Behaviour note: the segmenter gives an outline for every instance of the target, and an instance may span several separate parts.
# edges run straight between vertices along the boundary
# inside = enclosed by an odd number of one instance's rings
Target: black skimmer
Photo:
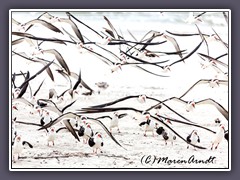
[[[51,127],[49,131],[47,133],[47,145],[49,146],[53,146],[56,144],[54,142],[56,138],[56,132],[54,127]]]
[[[207,12],[203,12],[197,15],[194,15],[194,12],[189,12],[189,17],[188,15],[187,19],[183,20],[187,23],[190,24],[195,24],[201,22],[203,22],[202,17],[200,17],[206,13]]]
[[[89,123],[85,123],[87,124],[80,126],[79,130],[78,131],[78,135],[81,137],[83,137],[83,142],[86,144],[88,142],[89,138],[91,138],[94,134],[90,124]]]
[[[37,130],[41,130],[46,129],[60,122],[65,122],[67,118],[70,125],[69,119],[74,118],[79,118],[80,120],[81,115],[80,115],[70,112],[63,114],[59,116],[59,117],[55,119],[51,122],[40,128]],[[100,121],[94,118],[87,118],[89,117],[85,118],[89,121],[91,121],[101,126],[103,129],[113,141],[121,147],[122,147],[121,145],[114,137],[110,132],[106,126]],[[75,132],[76,131],[72,128],[72,130],[70,129],[72,134],[75,138],[79,140],[78,136],[77,135]],[[72,132],[73,130],[74,132]]]
[[[100,151],[101,152],[102,152],[100,148],[103,147],[104,144],[103,143],[102,135],[101,134],[97,132],[94,136],[95,137],[90,137],[88,141],[89,146],[93,148],[93,153],[97,154],[98,148]]]
[[[66,109],[70,108],[76,101],[76,100],[67,105],[61,109],[59,109],[57,105],[52,101],[47,99],[38,99],[37,102],[38,106],[42,108],[43,109],[45,109],[53,112],[59,115],[62,115]]]
[[[201,63],[203,69],[207,68],[208,67],[217,66],[218,68],[217,64],[218,64],[226,68],[228,68],[228,65],[227,64],[222,62],[219,60],[208,55],[202,54],[203,53],[198,53],[198,54],[201,58],[201,59],[205,61],[205,63]]]
[[[14,24],[18,26],[19,27],[21,28],[19,29],[25,32],[30,29],[28,28],[31,26],[39,25],[39,24],[53,31],[58,33],[62,33],[60,29],[59,29],[55,26],[50,23],[49,23],[46,21],[38,19],[34,19],[29,21],[25,23],[21,23],[17,21],[12,18],[12,24]]]
[[[60,23],[58,24],[63,23],[70,25],[71,28],[79,40],[83,43],[84,43],[84,39],[78,27],[77,26],[72,20],[69,15],[70,14],[67,14],[68,18],[60,18],[56,16],[54,16],[47,12],[44,13],[40,16],[38,18],[39,20],[42,16],[43,17],[48,21],[51,23]]]
[[[186,139],[188,143],[190,143],[196,145],[194,144],[200,143],[200,140],[199,135],[198,135],[196,130],[193,130],[187,137]],[[189,146],[189,144],[187,147],[188,150]],[[195,147],[194,148],[195,150]]]
[[[60,52],[59,52],[55,49],[46,49],[48,50],[43,50],[41,51],[43,55],[46,54],[50,54],[54,56],[55,58],[66,72],[69,74],[67,75],[70,75],[70,71],[68,66],[66,62]]]
[[[116,100],[108,103],[92,106],[90,106],[90,108],[83,108],[85,109],[89,109],[87,110],[91,111],[91,108],[99,108],[110,106],[123,101],[128,100],[126,99],[137,98],[139,103],[140,101],[141,103],[146,102],[147,99],[152,100],[158,102],[158,104],[151,107],[146,110],[149,111],[153,108],[160,105],[160,104],[164,106],[171,111],[187,121],[191,122],[191,121],[184,117],[182,115],[175,111],[170,107],[163,102],[155,98],[150,97],[145,95],[129,95],[131,96],[127,96]]]
[[[34,79],[34,78],[40,74],[54,62],[54,60],[50,62],[42,68],[36,73],[32,76],[28,78],[21,84],[20,89],[24,87],[25,87],[25,84],[26,86],[29,82],[30,81]]]
[[[174,134],[171,130],[167,128],[167,126],[166,127],[166,131],[165,129],[162,135],[165,141],[165,145],[167,145],[167,141],[170,141],[173,146],[173,141],[176,140],[176,135],[174,135]],[[169,119],[165,119],[165,125],[169,125],[168,126],[168,127],[173,124],[171,122]]]
[[[118,132],[119,133],[120,133],[119,126],[119,117],[120,119],[119,114],[118,112],[114,112],[110,122],[110,127],[109,125],[110,131],[112,134],[112,129],[115,128],[117,128]]]
[[[180,98],[184,97],[188,92],[189,94],[189,91],[193,89],[196,85],[205,84],[210,84],[208,85],[212,88],[218,87],[220,84],[224,85],[228,85],[228,81],[227,80],[211,79],[201,79],[199,80],[195,83],[184,93],[178,98]]]
[[[24,144],[25,145],[27,144],[30,148],[34,148],[33,147],[29,142],[25,141],[23,141],[21,135],[17,135],[15,138],[15,139],[12,143],[12,158],[14,159],[12,159],[15,164],[19,158],[19,157],[21,153],[24,148]]]
[[[189,112],[193,110],[194,110],[194,108],[198,105],[207,104],[205,105],[209,104],[207,105],[213,105],[226,119],[227,121],[229,117],[228,112],[221,104],[214,100],[210,98],[197,101],[192,100],[190,101],[186,101],[180,98],[174,97],[167,99],[161,102],[165,102],[171,100],[177,100],[177,101],[182,103],[186,105],[186,111]]]
[[[146,134],[146,132],[150,132],[148,131],[152,132],[152,136],[154,137],[154,131],[156,123],[155,124],[154,120],[151,120],[150,117],[150,113],[148,112],[143,112],[143,114],[142,114],[144,117],[146,121],[141,122],[139,125],[139,126],[143,127],[141,126],[145,126],[144,131],[144,136],[148,136]]]
[[[167,145],[167,141],[170,141],[172,144],[173,146],[173,141],[176,140],[176,136],[169,130],[168,131],[166,126],[166,128],[162,127],[158,127],[156,131],[156,132],[158,135],[162,135],[162,136],[165,141],[165,145]],[[167,123],[165,124],[171,124],[170,120],[167,119],[165,122]]]
[[[17,53],[13,51],[14,54],[19,56],[27,60],[38,63],[43,64],[41,65],[46,66],[49,61],[39,58],[35,59],[25,56],[19,53]],[[54,81],[54,77],[52,72],[50,68],[51,67],[46,67],[46,71],[48,75],[51,79],[53,81]],[[59,66],[55,63],[53,63],[53,64]]]
[[[96,113],[110,112],[119,111],[132,111],[140,113],[142,113],[146,111],[135,109],[137,108],[127,107],[121,107],[109,108],[97,107],[95,108],[82,108],[82,110],[78,110],[79,112],[77,113],[81,114]],[[150,113],[150,117],[166,126],[168,128],[177,136],[184,141],[187,142],[185,138],[184,138],[180,135],[166,123],[161,119],[166,119],[170,120],[174,122],[181,123],[192,126],[195,126],[206,130],[213,133],[217,133],[214,131],[212,131],[212,130],[202,126],[195,124],[181,121],[176,119],[164,117],[162,116],[158,117],[152,116]],[[191,145],[201,149],[205,149],[207,148],[203,147],[196,145],[192,145],[191,143]]]
[[[49,111],[45,111],[45,115],[42,116],[45,116],[41,118],[40,123],[43,127],[44,125],[50,123],[52,121],[52,117],[50,116]]]
[[[29,111],[29,113],[33,115],[38,113],[40,117],[42,112],[41,109],[42,108],[40,108],[36,105],[33,104],[24,98],[22,97],[20,98],[16,98],[12,99],[12,103],[13,115],[15,116],[16,113],[19,108],[18,109],[18,104],[21,103],[25,105],[30,108]]]
[[[211,143],[212,143],[211,146],[211,151],[215,145],[215,148],[216,150],[223,139],[225,134],[225,126],[221,124],[219,127],[219,130],[218,131],[214,137]]]

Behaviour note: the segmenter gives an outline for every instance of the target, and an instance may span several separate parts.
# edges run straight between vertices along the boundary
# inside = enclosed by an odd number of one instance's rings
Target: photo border
[[[229,46],[228,53],[228,61],[229,65],[228,70],[229,74],[228,91],[228,103],[229,119],[228,123],[230,134],[230,140],[232,131],[231,126],[231,119],[232,121],[231,112],[231,73],[231,45],[231,9],[10,9],[9,12],[9,59],[10,60],[11,54],[11,47],[12,49],[11,42],[11,20],[12,12],[16,11],[21,12],[46,12],[44,11],[53,12],[66,12],[64,11],[76,12],[80,11],[85,12],[126,12],[124,11],[133,12],[152,12],[156,11],[157,12],[161,11],[166,12],[178,12],[176,11],[185,12],[190,12],[188,11],[199,12],[205,11],[210,12],[219,12],[227,11],[229,16],[228,29],[228,42]],[[12,149],[11,147],[11,143],[9,140],[9,171],[231,171],[231,139],[228,144],[228,168],[12,168],[12,158],[10,153]],[[12,63],[9,61],[9,89],[9,93],[11,93],[11,77]],[[9,131],[9,137],[13,136],[10,129]],[[9,117],[12,117],[12,112],[9,110]],[[11,96],[9,96],[9,102],[12,102]],[[9,109],[11,109],[11,103],[9,103]],[[11,127],[11,121],[9,121],[9,127]]]

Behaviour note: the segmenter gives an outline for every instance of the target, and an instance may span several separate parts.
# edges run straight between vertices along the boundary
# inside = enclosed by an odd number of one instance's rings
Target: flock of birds
[[[195,149],[206,149],[206,147],[200,146],[200,139],[198,132],[195,128],[199,128],[205,130],[214,134],[210,149],[217,149],[219,145],[224,138],[228,141],[228,128],[221,122],[220,118],[216,118],[215,122],[219,128],[217,132],[190,120],[165,103],[169,101],[177,101],[185,105],[187,112],[193,111],[197,106],[205,104],[214,106],[228,122],[229,117],[228,112],[221,104],[210,97],[199,101],[187,101],[183,99],[191,90],[200,84],[208,84],[211,88],[215,88],[219,86],[224,86],[228,87],[228,63],[221,61],[221,58],[228,56],[228,43],[227,45],[213,28],[213,34],[203,34],[197,24],[203,21],[202,16],[208,16],[208,12],[196,13],[191,13],[186,22],[187,23],[196,25],[196,32],[187,34],[182,34],[168,31],[164,32],[160,32],[153,30],[146,33],[141,40],[137,40],[133,33],[128,31],[133,40],[125,39],[123,33],[118,31],[107,17],[103,15],[103,19],[107,22],[108,27],[104,27],[102,31],[97,31],[75,16],[74,13],[66,12],[64,17],[53,16],[51,12],[44,12],[38,18],[25,22],[20,22],[12,18],[12,57],[25,59],[25,61],[43,65],[36,73],[30,75],[30,71],[24,72],[12,72],[11,82],[12,84],[12,119],[11,123],[12,137],[12,162],[17,161],[25,145],[34,148],[31,142],[27,142],[17,128],[18,124],[34,126],[39,127],[39,131],[46,131],[47,146],[54,146],[57,134],[64,130],[69,131],[78,142],[82,138],[84,143],[92,147],[95,154],[101,152],[101,147],[104,145],[102,133],[96,132],[92,128],[92,123],[98,124],[117,145],[123,147],[114,136],[115,130],[120,134],[119,123],[125,123],[119,120],[127,116],[131,110],[139,115],[131,119],[139,120],[139,126],[142,127],[145,137],[150,132],[154,137],[156,133],[164,139],[166,146],[168,142],[173,143],[176,138],[180,138],[188,147],[191,146]],[[96,90],[84,81],[81,72],[72,72],[68,65],[68,63],[57,49],[42,49],[42,43],[66,47],[73,44],[79,54],[87,53],[95,56],[101,61],[109,67],[111,73],[118,71],[124,71],[123,66],[129,66],[134,67],[146,73],[150,73],[153,76],[168,78],[167,73],[172,70],[172,66],[182,63],[188,64],[188,60],[193,54],[197,54],[202,61],[201,65],[202,69],[211,68],[215,70],[217,74],[221,74],[224,79],[217,78],[217,76],[211,79],[201,79],[195,83],[189,88],[179,97],[172,97],[162,100],[141,94],[126,96],[107,103],[86,107],[72,111],[68,111],[79,99],[82,96],[101,96],[101,91],[110,87],[107,82],[96,82],[95,84],[100,90]],[[47,99],[39,93],[47,77],[53,81],[60,76],[64,77],[68,82],[69,86],[60,95],[55,88],[44,87],[50,91]],[[199,37],[199,40],[191,51],[181,49],[175,37],[182,36],[188,37],[192,36]],[[136,99],[141,104],[146,103],[150,100],[156,104],[144,110],[140,110],[133,107],[111,107],[121,102],[126,102],[130,99]],[[226,48],[226,52],[218,57],[212,57],[209,55],[208,42],[215,41],[222,45]],[[182,137],[172,126],[172,122],[183,124],[193,128],[187,137]],[[19,121],[19,113],[22,107],[32,115],[39,119],[39,123]],[[56,37],[39,37],[38,34],[30,34],[29,31],[35,27],[40,27],[52,33],[56,33]],[[157,47],[161,48],[165,43],[169,43],[173,45],[173,49],[167,52],[155,51],[150,51],[151,47]],[[80,30],[80,25],[99,37],[96,41],[91,41]],[[17,52],[17,47],[23,43],[27,43],[30,48],[23,52]],[[173,118],[160,111],[165,107],[179,118]],[[36,77],[46,72],[48,76],[40,82],[33,81]],[[208,49],[206,54],[197,51],[204,43]],[[153,66],[160,69],[161,74],[153,72],[146,67]],[[109,118],[111,121],[109,128],[101,121],[105,118]],[[228,14],[225,12],[216,12],[221,14],[228,25]],[[170,59],[173,57],[179,57],[178,60],[161,60],[160,56],[165,56]],[[109,115],[94,117],[87,116],[93,113],[95,116],[99,113],[109,113]],[[31,84],[38,84],[38,88],[32,93]],[[118,47],[117,53],[111,51],[109,47]],[[44,56],[50,54],[55,58],[50,60]],[[159,16],[164,16],[165,12],[161,12]],[[12,64],[17,66],[17,59]],[[65,26],[70,27],[70,30],[66,30]],[[98,53],[99,48],[104,53]],[[109,55],[113,58],[108,58],[105,54]],[[56,124],[61,126],[58,130]],[[19,83],[19,79],[24,79]],[[26,95],[30,93],[30,98]],[[56,72],[52,72],[54,68]]]

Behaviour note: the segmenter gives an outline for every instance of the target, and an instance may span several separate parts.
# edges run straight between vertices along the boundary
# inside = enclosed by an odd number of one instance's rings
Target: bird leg
[[[145,130],[144,136],[147,137],[146,132]]]
[[[215,148],[216,150],[218,148],[219,142]]]
[[[213,148],[214,143],[212,143],[211,151]]]
[[[165,141],[165,145],[167,145],[167,141]]]
[[[152,132],[152,136],[155,137],[154,132],[153,130]]]
[[[119,129],[118,127],[118,133],[121,133]]]
[[[189,149],[189,145],[188,144],[187,149]]]

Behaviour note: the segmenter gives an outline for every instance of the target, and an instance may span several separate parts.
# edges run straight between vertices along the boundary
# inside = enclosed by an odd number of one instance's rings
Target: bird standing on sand
[[[89,146],[93,148],[93,153],[96,153],[97,155],[97,151],[99,148],[100,152],[102,152],[100,148],[103,147],[103,140],[101,134],[97,132],[94,137],[90,137],[88,142]]]
[[[212,141],[211,151],[213,149],[214,145],[216,145],[215,148],[216,149],[217,149],[220,143],[223,139],[225,134],[224,135],[225,129],[224,125],[220,125],[219,128],[219,129],[214,138]]]
[[[12,159],[15,164],[16,162],[19,158],[19,156],[21,153],[23,149],[25,144],[27,144],[30,148],[34,148],[33,147],[30,143],[26,141],[22,141],[22,139],[21,135],[17,135],[15,138],[14,142],[12,142],[12,158],[14,159]]]
[[[81,137],[83,137],[83,142],[86,144],[88,142],[89,138],[93,136],[93,134],[94,136],[93,131],[89,123],[84,124],[86,125],[80,126],[80,127],[78,131],[78,135]]]
[[[50,116],[48,111],[46,111],[46,115],[45,116],[41,118],[40,123],[43,127],[44,125],[49,123],[53,120],[52,119]]]
[[[150,120],[150,116],[149,112],[145,112],[144,111],[143,116],[145,116],[146,121],[141,122],[139,125],[140,126],[144,126],[145,124],[144,136],[148,136],[146,134],[147,131],[152,131],[153,138],[154,136],[154,132],[155,124],[153,120]]]
[[[119,126],[118,127],[119,119],[119,114],[116,112],[114,112],[110,123],[110,131],[112,134],[112,129],[116,127],[118,131],[118,133],[120,133]]]
[[[49,148],[50,146],[54,146],[55,145],[54,142],[56,138],[56,132],[54,127],[51,127],[49,132],[47,132],[47,138]]]
[[[193,130],[190,135],[188,135],[186,140],[188,141],[186,142],[193,144],[194,145],[198,143],[200,143],[200,139],[198,135],[196,130]],[[189,144],[187,147],[188,150],[189,146]],[[195,150],[195,147],[194,148]]]
[[[173,141],[176,140],[176,136],[169,130],[164,129],[163,127],[158,127],[160,128],[157,128],[156,132],[158,133],[156,134],[162,135],[162,136],[165,141],[165,145],[167,145],[167,141],[170,141],[172,144],[173,146]],[[169,121],[168,119],[164,122],[168,125],[172,124],[170,120]]]

